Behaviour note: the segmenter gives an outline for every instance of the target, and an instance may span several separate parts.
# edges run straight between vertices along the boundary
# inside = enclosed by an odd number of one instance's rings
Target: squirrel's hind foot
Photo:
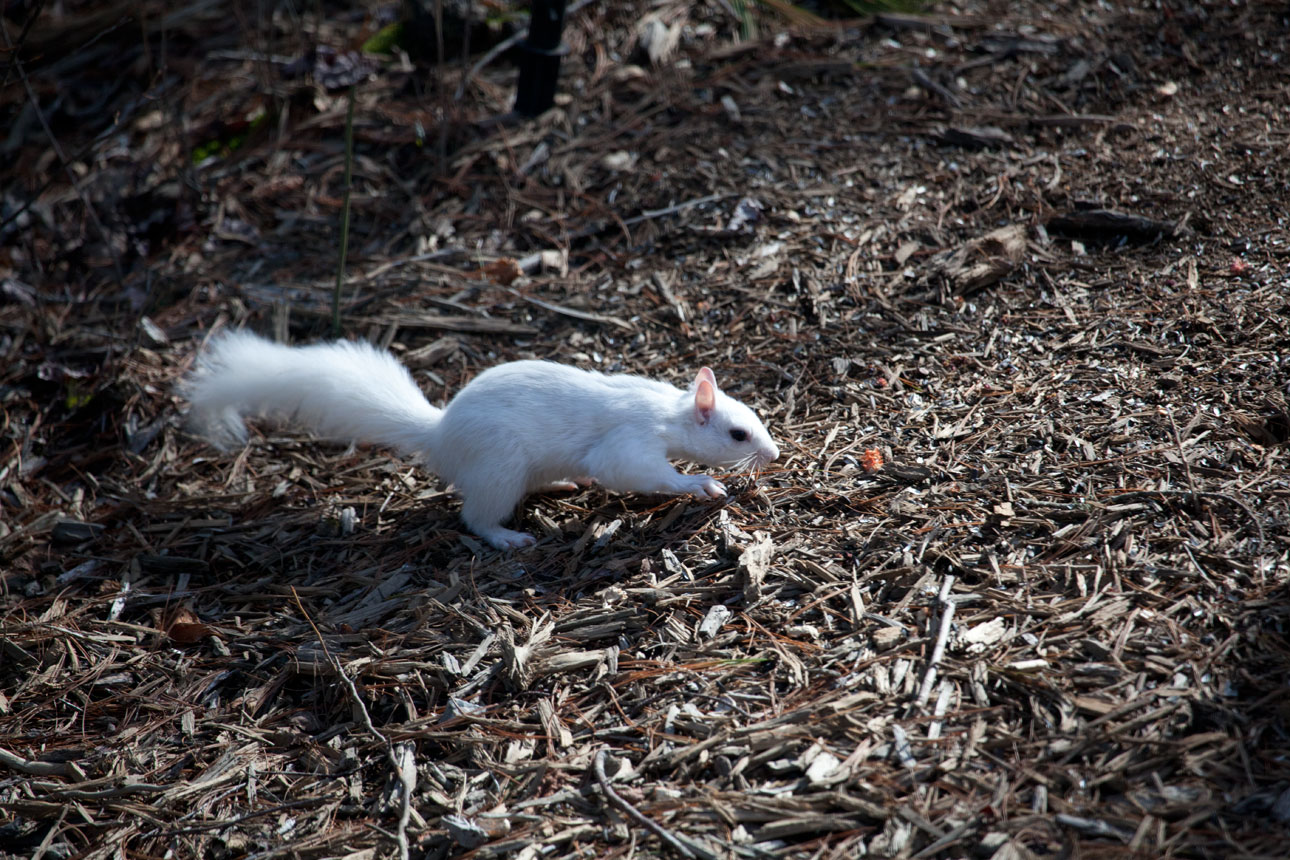
[[[536,538],[529,534],[498,526],[493,528],[479,530],[477,534],[495,548],[502,550],[510,550],[530,547],[536,545]]]

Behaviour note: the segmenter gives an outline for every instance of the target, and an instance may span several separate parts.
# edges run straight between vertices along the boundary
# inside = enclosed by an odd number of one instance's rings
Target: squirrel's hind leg
[[[524,494],[519,482],[481,483],[458,487],[463,497],[462,519],[471,531],[498,549],[515,549],[534,545],[537,541],[532,535],[505,528],[500,523],[510,518]]]

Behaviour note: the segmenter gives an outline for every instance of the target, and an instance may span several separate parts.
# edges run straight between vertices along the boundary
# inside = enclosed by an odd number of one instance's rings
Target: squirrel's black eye
[[[742,429],[731,429],[729,432],[733,440],[737,442],[745,442],[748,438],[748,433]]]

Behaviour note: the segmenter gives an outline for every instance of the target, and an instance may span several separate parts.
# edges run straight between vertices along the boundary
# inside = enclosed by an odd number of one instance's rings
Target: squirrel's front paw
[[[522,549],[536,544],[536,539],[531,535],[497,526],[493,528],[479,530],[478,534],[494,547],[501,550]]]
[[[722,483],[707,475],[694,475],[690,492],[696,496],[714,499],[724,498],[727,494],[726,489]]]

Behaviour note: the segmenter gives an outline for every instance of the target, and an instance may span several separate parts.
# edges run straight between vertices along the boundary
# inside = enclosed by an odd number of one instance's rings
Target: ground
[[[0,428],[0,854],[27,857],[636,857],[1285,857],[1290,828],[1289,708],[1290,348],[1290,15],[1282,2],[937,2],[925,12],[822,22],[788,6],[638,1],[572,10],[556,107],[535,120],[507,120],[516,73],[505,56],[477,65],[486,36],[442,59],[349,54],[385,24],[375,7],[144,3],[7,4],[8,62],[0,101],[6,134],[0,166]],[[784,456],[759,475],[731,475],[724,503],[576,489],[529,498],[518,520],[541,540],[528,552],[493,552],[463,532],[450,489],[387,450],[322,443],[291,427],[258,423],[246,449],[221,453],[187,431],[177,384],[211,333],[244,325],[296,343],[327,336],[342,233],[347,92],[354,79],[354,151],[341,330],[392,348],[436,403],[493,363],[530,356],[684,382],[702,365],[764,417]]]

